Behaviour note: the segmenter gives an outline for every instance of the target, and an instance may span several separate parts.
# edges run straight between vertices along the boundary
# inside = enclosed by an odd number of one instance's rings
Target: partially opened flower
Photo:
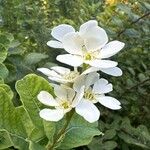
[[[99,102],[99,103],[108,108],[113,110],[117,110],[121,108],[121,104],[118,100],[114,98],[109,96],[105,96],[105,94],[111,92],[112,90],[112,84],[108,83],[108,81],[107,80],[102,78],[100,80],[98,74],[94,72],[84,76],[82,76],[75,81],[74,86],[75,91],[78,91],[82,85],[85,85],[85,89],[83,98],[82,99],[76,107],[76,112],[85,118],[87,121],[92,122],[96,121],[99,119],[100,113],[98,109],[94,104],[95,103]],[[83,109],[85,106],[85,110],[83,113]]]
[[[76,70],[72,71],[69,69],[64,67],[56,66],[55,67],[51,67],[51,69],[45,68],[38,68],[37,70],[48,76],[49,79],[57,82],[64,83],[64,84],[70,82],[70,83],[74,82],[74,80],[78,77],[80,73]]]
[[[58,85],[54,87],[54,92],[56,96],[56,98],[54,98],[51,94],[46,91],[41,91],[38,95],[37,97],[40,102],[48,106],[54,107],[52,108],[54,109],[48,108],[42,109],[39,114],[40,114],[40,117],[48,121],[58,121],[62,119],[64,115],[68,112],[78,104],[82,98],[84,93],[84,87],[81,87],[81,88],[77,93],[72,89],[68,87],[64,86],[58,86]]]
[[[79,32],[70,32],[64,35],[61,42],[62,42],[63,47],[69,54],[58,55],[56,59],[61,62],[76,67],[81,65],[84,63],[94,67],[101,68],[109,68],[117,66],[118,63],[110,60],[106,60],[106,58],[108,58],[114,55],[120,51],[124,46],[124,43],[117,41],[112,41],[108,43],[108,37],[104,29],[100,28],[98,25],[97,21],[93,20],[91,20],[81,25]]]

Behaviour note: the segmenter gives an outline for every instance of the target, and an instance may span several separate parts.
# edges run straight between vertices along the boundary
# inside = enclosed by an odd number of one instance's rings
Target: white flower
[[[105,94],[111,92],[112,90],[112,84],[108,83],[108,81],[107,80],[102,78],[100,79],[99,80],[99,75],[96,73],[94,72],[87,75],[83,76],[82,76],[75,81],[74,86],[75,91],[78,91],[82,85],[85,85],[85,89],[83,98],[82,99],[76,107],[75,109],[78,114],[82,116],[89,122],[93,122],[98,120],[100,115],[100,113],[98,109],[94,104],[95,103],[99,102],[99,103],[108,108],[114,110],[120,109],[121,108],[121,104],[118,100],[114,98],[109,96],[105,96]],[[83,110],[81,110],[85,107],[86,110],[83,113]]]
[[[81,88],[77,94],[76,94],[74,90],[68,87],[64,86],[58,86],[58,85],[54,87],[54,92],[56,96],[55,100],[54,97],[49,93],[45,91],[41,91],[38,95],[37,97],[40,102],[48,106],[54,107],[54,109],[46,108],[40,111],[40,117],[48,121],[58,121],[62,119],[64,115],[68,112],[78,104],[82,98],[84,93],[84,87]]]
[[[117,62],[116,62],[109,60],[105,60],[105,58],[108,58],[114,55],[120,51],[124,46],[124,43],[117,41],[112,41],[108,43],[108,37],[104,29],[100,28],[98,25],[97,21],[93,20],[91,20],[81,25],[79,32],[70,32],[64,35],[61,42],[62,42],[63,47],[69,54],[58,55],[56,59],[61,62],[75,67],[82,65],[84,63],[94,67],[101,68],[109,68],[117,66]]]
[[[53,28],[51,34],[56,40],[51,40],[47,42],[47,45],[54,48],[63,48],[62,41],[62,40],[65,34],[66,36],[67,33],[74,32],[75,32],[75,29],[71,26],[66,24],[63,24],[59,25]]]
[[[51,67],[51,69],[45,68],[38,68],[37,70],[48,76],[49,79],[57,82],[63,83],[65,84],[69,82],[70,83],[74,82],[74,80],[78,77],[80,73],[76,70],[72,71],[70,69],[63,67],[57,66],[53,66],[55,67]]]

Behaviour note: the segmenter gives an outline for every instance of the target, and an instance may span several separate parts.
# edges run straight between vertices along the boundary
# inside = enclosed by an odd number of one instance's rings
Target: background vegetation
[[[0,82],[8,84],[14,92],[13,102],[16,107],[20,105],[19,97],[15,89],[15,82],[30,73],[34,73],[39,74],[36,70],[37,67],[49,67],[59,63],[55,61],[55,56],[65,51],[49,48],[45,43],[52,38],[50,34],[52,28],[57,25],[64,23],[70,24],[76,28],[86,21],[92,19],[96,19],[99,23],[99,25],[105,29],[111,40],[120,40],[126,44],[125,48],[112,59],[119,61],[119,66],[123,71],[123,76],[119,77],[111,77],[104,74],[100,75],[110,79],[114,86],[114,90],[111,94],[122,102],[122,110],[113,112],[100,106],[101,113],[101,117],[99,121],[99,128],[104,134],[104,136],[95,137],[89,145],[78,148],[76,149],[87,150],[111,150],[115,149],[128,150],[133,150],[150,149],[150,55],[149,50],[150,44],[150,7],[149,0],[108,0],[104,1],[100,0],[24,0],[0,0]],[[4,136],[0,134],[0,150],[3,143]],[[13,147],[8,149],[14,149]]]

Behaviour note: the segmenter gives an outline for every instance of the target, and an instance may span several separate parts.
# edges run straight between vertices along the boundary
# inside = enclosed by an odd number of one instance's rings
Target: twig
[[[54,140],[52,145],[48,145],[47,150],[53,150],[57,143],[61,137],[62,136],[63,136],[66,131],[67,128],[71,120],[74,113],[74,110],[71,111],[67,114],[66,119],[67,119],[65,125],[64,126],[60,131]]]
[[[131,22],[129,25],[132,25],[136,23],[145,17],[149,16],[150,14],[150,12],[149,12],[145,14],[140,17],[136,20]],[[127,28],[123,29],[123,30],[119,32],[117,36],[120,37],[121,34],[125,32]]]
[[[120,97],[121,98],[124,94],[133,89],[137,87],[142,85],[148,81],[150,81],[150,78],[149,78],[145,80],[141,82],[140,82],[135,85],[131,87],[126,89],[125,92],[122,93]]]

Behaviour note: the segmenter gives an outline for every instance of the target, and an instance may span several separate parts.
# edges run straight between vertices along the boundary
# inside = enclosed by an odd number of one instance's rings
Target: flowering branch
[[[64,135],[74,113],[74,112],[83,117],[87,122],[92,123],[97,122],[100,116],[100,111],[95,105],[95,103],[99,103],[106,107],[110,109],[115,110],[121,109],[121,103],[116,99],[112,97],[104,95],[113,90],[113,85],[103,78],[100,78],[97,71],[101,71],[110,75],[117,76],[121,76],[122,72],[120,68],[117,67],[118,63],[114,61],[107,59],[119,52],[123,48],[125,44],[119,41],[112,41],[108,43],[108,37],[104,29],[98,26],[98,22],[94,20],[90,20],[80,26],[79,32],[75,30],[72,26],[65,24],[59,25],[53,28],[51,35],[57,40],[50,40],[47,45],[54,48],[62,48],[66,50],[69,54],[58,55],[56,59],[61,62],[71,66],[75,69],[73,70],[60,66],[56,66],[49,68],[38,68],[38,70],[48,76],[51,81],[57,82],[57,84],[53,84],[55,97],[47,91],[41,91],[37,97],[40,102],[46,105],[52,107],[40,110],[40,117],[48,121],[54,121],[56,122],[60,120],[66,115],[66,121],[62,129],[58,133],[54,139],[53,144],[47,146],[47,150],[51,150],[55,148],[60,141]]]

